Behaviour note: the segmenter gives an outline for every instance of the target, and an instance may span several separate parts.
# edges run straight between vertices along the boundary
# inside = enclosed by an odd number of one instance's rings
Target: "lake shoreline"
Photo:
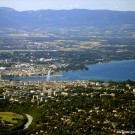
[[[135,70],[134,72],[135,66],[135,59],[130,59],[130,60],[112,61],[110,61],[106,63],[94,64],[88,65],[86,66],[90,69],[88,70],[73,70],[60,72],[59,71],[58,76],[51,76],[50,81],[68,80],[72,81],[73,80],[93,80],[110,81],[120,81],[131,80],[135,81]],[[12,78],[12,80],[19,81],[46,81],[46,76],[32,76],[30,77],[22,77]],[[125,73],[125,77],[124,75]]]

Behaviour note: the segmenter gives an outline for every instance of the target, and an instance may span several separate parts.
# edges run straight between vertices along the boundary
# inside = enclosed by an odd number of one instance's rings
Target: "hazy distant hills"
[[[0,26],[1,28],[18,27],[32,27],[32,28],[36,27],[55,26],[61,27],[78,26],[86,26],[97,25],[95,26],[102,25],[112,25],[131,24],[135,24],[135,12],[129,11],[119,11],[99,10],[85,10],[81,9],[67,10],[48,10],[30,11],[26,11],[20,12],[14,10],[14,9],[2,7],[0,9]]]

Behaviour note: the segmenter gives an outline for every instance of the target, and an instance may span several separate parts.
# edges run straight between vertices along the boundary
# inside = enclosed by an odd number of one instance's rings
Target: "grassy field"
[[[17,120],[23,119],[23,116],[22,115],[11,112],[0,112],[0,119],[11,123],[14,124],[12,123],[16,123],[19,121]]]

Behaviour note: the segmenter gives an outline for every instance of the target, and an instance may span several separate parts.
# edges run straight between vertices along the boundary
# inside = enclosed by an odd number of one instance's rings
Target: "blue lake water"
[[[125,61],[118,61],[100,64],[88,65],[89,70],[76,71],[72,71],[64,72],[60,73],[61,77],[51,77],[50,80],[96,80],[111,81],[109,80],[116,81],[124,81],[129,79],[133,81],[135,81],[135,60],[127,60]],[[25,81],[39,81],[46,80],[46,77],[27,77],[25,78],[17,78],[18,80]]]
[[[88,66],[89,70],[87,71],[76,71],[64,72],[62,73],[63,77],[65,77],[69,80],[100,80],[107,81],[111,80],[116,81],[122,81],[130,79],[131,80],[135,81],[135,60],[129,60],[127,61],[110,62],[109,63],[99,64],[90,65]]]

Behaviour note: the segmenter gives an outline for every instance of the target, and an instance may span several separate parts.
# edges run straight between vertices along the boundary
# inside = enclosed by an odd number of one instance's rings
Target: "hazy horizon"
[[[21,1],[15,0],[1,0],[0,3],[0,7],[7,7],[12,8],[18,11],[22,11],[35,10],[33,11],[42,10],[50,9],[55,10],[60,10],[65,9],[63,10],[80,9],[97,10],[107,10],[124,11],[135,11],[135,0],[102,0],[94,0],[96,1],[88,0],[73,0],[75,1],[70,0],[66,1],[67,0],[57,0],[57,3],[56,0],[37,0],[39,1],[33,0],[25,0]]]

